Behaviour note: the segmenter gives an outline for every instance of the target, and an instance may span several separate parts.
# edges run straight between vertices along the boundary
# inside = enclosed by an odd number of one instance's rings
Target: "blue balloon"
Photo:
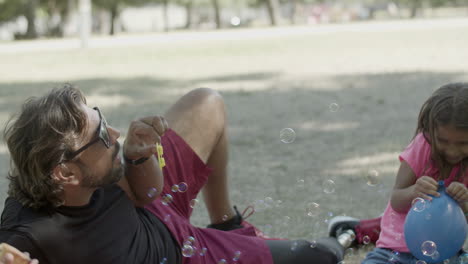
[[[428,263],[437,263],[455,256],[463,246],[465,240],[467,235],[468,228],[464,214],[457,202],[446,193],[443,181],[440,181],[438,191],[441,197],[433,197],[432,202],[419,199],[412,206],[406,217],[404,228],[405,240],[408,248],[415,257]]]

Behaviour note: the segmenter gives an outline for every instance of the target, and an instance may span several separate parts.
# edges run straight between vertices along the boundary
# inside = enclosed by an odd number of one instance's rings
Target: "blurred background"
[[[42,95],[52,88],[70,82],[83,90],[91,106],[98,105],[110,124],[121,131],[122,142],[132,119],[153,114],[162,114],[181,96],[194,88],[208,87],[219,91],[225,100],[229,122],[228,131],[231,141],[229,170],[232,201],[241,209],[253,204],[257,212],[248,219],[270,236],[313,239],[327,235],[328,220],[337,215],[347,215],[359,218],[370,218],[380,215],[387,204],[399,164],[398,155],[412,139],[420,106],[436,88],[449,82],[468,81],[468,0],[405,0],[391,1],[369,0],[318,1],[308,0],[55,0],[0,0],[0,123],[3,127],[28,97]],[[0,141],[0,201],[7,197],[9,158],[7,145]],[[198,226],[207,226],[208,220],[201,195],[194,203],[193,223]],[[372,247],[372,244],[348,250],[345,263],[358,263]]]
[[[93,34],[104,35],[113,35],[121,33],[152,32],[164,32],[189,29],[198,30],[245,27],[252,27],[286,25],[308,25],[334,23],[345,23],[355,21],[384,20],[411,18],[435,18],[459,16],[466,16],[468,12],[468,1],[462,0],[338,0],[331,1],[323,0],[0,0],[0,40],[29,39],[49,37],[63,37],[78,36],[81,30],[90,30]]]

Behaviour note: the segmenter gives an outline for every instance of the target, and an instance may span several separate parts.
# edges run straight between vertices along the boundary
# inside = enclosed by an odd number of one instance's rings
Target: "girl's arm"
[[[466,220],[468,223],[468,202],[464,202],[464,203],[460,205],[465,215]]]
[[[398,212],[403,213],[407,212],[411,206],[412,201],[416,198],[420,197],[424,199],[431,200],[431,197],[427,195],[439,196],[439,192],[438,194],[437,191],[438,186],[436,181],[432,178],[427,176],[423,176],[417,179],[412,169],[406,161],[402,161],[399,169],[394,187],[392,193],[390,202],[393,209]]]

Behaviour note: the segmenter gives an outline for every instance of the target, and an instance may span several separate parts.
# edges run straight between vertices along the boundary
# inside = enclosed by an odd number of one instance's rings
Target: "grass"
[[[3,66],[0,76],[0,123],[3,124],[28,96],[41,94],[63,82],[71,82],[83,89],[91,105],[99,105],[110,123],[125,134],[129,121],[139,116],[157,113],[161,114],[180,96],[191,89],[204,86],[219,90],[224,97],[228,111],[231,144],[229,169],[232,201],[241,208],[254,203],[259,210],[250,220],[273,236],[313,239],[326,234],[327,221],[334,215],[345,214],[362,218],[378,216],[385,208],[398,166],[397,155],[412,138],[420,105],[440,85],[454,81],[467,81],[468,41],[467,26],[452,26],[444,21],[442,26],[427,28],[413,26],[415,22],[407,22],[401,27],[380,30],[372,24],[359,26],[367,30],[358,30],[353,26],[320,27],[316,29],[284,28],[277,31],[261,30],[237,30],[208,34],[225,36],[211,39],[192,33],[174,33],[167,35],[151,35],[153,39],[150,43],[123,45],[111,42],[105,47],[94,47],[84,50],[73,48],[50,50],[35,49],[41,42],[32,42],[33,47],[26,51],[1,52],[4,44],[0,44],[0,58]],[[5,146],[0,144],[0,165],[4,168],[0,173],[0,199],[6,197],[7,184],[5,178],[8,166],[8,154]],[[202,227],[208,222],[203,203],[199,203],[194,213],[193,223]],[[293,128],[297,137],[292,144],[281,143],[278,132],[285,127]],[[349,253],[345,263],[357,263],[370,248],[367,246]],[[321,211],[316,218],[307,216],[306,205],[312,202],[320,204]],[[378,171],[378,184],[374,186],[367,185],[367,174],[373,170]],[[172,36],[186,36],[185,40],[167,40]],[[324,192],[324,184],[330,184],[329,179],[333,181],[332,188]],[[331,111],[329,105],[336,102],[340,109]]]

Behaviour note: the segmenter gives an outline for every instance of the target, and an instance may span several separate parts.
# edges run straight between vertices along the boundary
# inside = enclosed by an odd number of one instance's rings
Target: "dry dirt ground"
[[[386,205],[399,163],[397,157],[413,136],[419,107],[432,91],[449,82],[468,81],[468,19],[444,20],[425,20],[266,29],[248,29],[213,32],[184,32],[91,39],[88,49],[79,49],[79,40],[46,40],[0,45],[0,124],[4,125],[9,117],[27,97],[39,94],[64,82],[72,82],[85,91],[90,105],[99,105],[111,125],[120,129],[124,138],[130,119],[156,113],[161,114],[181,95],[193,88],[208,87],[218,90],[224,97],[228,113],[231,148],[229,170],[232,201],[241,209],[253,203],[258,210],[249,220],[272,236],[313,239],[327,234],[327,222],[332,216],[344,214],[361,218],[378,216]],[[7,147],[2,143],[0,147],[0,199],[6,198],[9,159]],[[201,196],[193,216],[194,225],[205,226],[208,222]],[[369,248],[350,251],[345,263],[358,263]],[[296,133],[293,143],[281,143],[280,130],[290,128]],[[307,215],[310,202],[319,204],[319,211]]]

